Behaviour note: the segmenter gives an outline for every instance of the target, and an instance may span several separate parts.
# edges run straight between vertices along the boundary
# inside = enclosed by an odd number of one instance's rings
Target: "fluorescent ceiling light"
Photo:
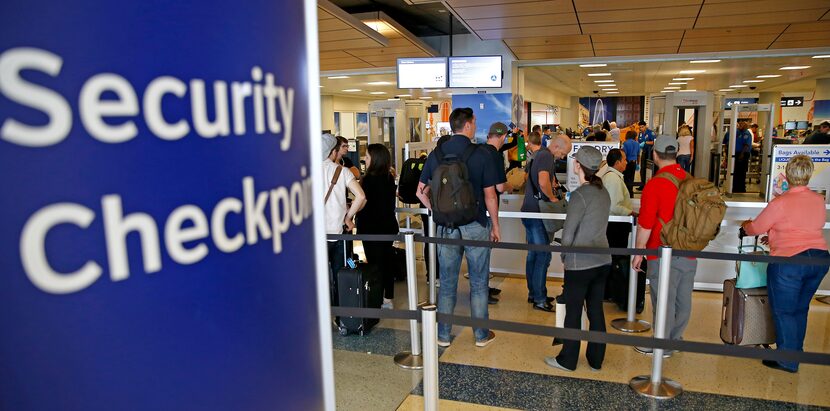
[[[611,73],[589,73],[588,76],[591,77],[612,76],[611,75]]]
[[[690,63],[695,64],[715,63],[721,62],[722,61],[718,59],[714,59],[712,60],[694,60],[690,61]]]
[[[678,73],[680,74],[697,74],[704,73],[707,71],[705,70],[683,70]]]
[[[690,81],[695,79],[693,78],[687,77],[683,77],[681,78],[673,78],[672,81]]]
[[[319,85],[319,88],[324,88],[324,86],[323,85]]]
[[[603,88],[612,87],[617,87],[617,85],[615,84],[608,83],[604,84],[600,84],[597,86]]]
[[[671,82],[669,83],[667,84],[669,85],[673,85],[671,86],[678,85],[685,85],[689,83],[685,82]]]
[[[672,90],[663,90],[660,92],[665,93],[673,93],[676,91]]]
[[[601,67],[605,67],[608,65],[603,63],[598,63],[596,64],[580,64],[579,67],[588,68]]]
[[[332,77],[328,77],[328,79],[342,79],[351,78],[348,76],[330,76]]]
[[[782,76],[777,74],[776,74],[774,75],[759,75],[755,77],[757,78],[777,78]]]
[[[692,89],[688,89],[684,90],[678,90],[681,92],[695,92],[698,90]]]
[[[666,90],[677,90],[681,89],[681,87],[675,86],[668,86],[663,88]]]
[[[399,101],[400,99],[396,97],[394,98],[390,98],[386,100],[388,101]]]
[[[425,91],[423,92],[432,93],[444,91],[441,89],[427,89],[422,91]]]
[[[368,85],[377,86],[387,85],[391,85],[392,84],[391,82],[383,81],[378,81],[374,82],[370,82],[366,84]]]
[[[743,83],[761,83],[765,81],[766,80],[744,80]]]
[[[615,91],[610,91],[605,94],[619,94],[619,92]]]
[[[730,88],[725,88],[727,89],[721,89],[718,91],[723,92],[729,92],[734,91],[734,90]]]
[[[423,96],[418,98],[422,99],[432,99],[432,97],[428,96]]]
[[[812,57],[814,59],[819,59],[830,58],[830,55],[817,55]]]
[[[615,80],[609,79],[605,79],[603,80],[594,80],[595,83],[611,83],[615,82]]]
[[[344,92],[358,92],[363,91],[360,89],[345,89],[340,91]]]
[[[745,88],[750,86],[743,84],[739,84],[737,85],[730,85],[729,88]]]
[[[376,92],[371,92],[368,94],[375,95],[380,95],[387,94],[386,92],[378,91],[374,91]]]
[[[782,67],[778,70],[800,70],[809,68],[812,66],[785,66],[783,67]]]
[[[612,88],[610,89],[604,89],[603,91],[607,92],[618,91],[618,89],[616,88]]]
[[[398,97],[411,97],[411,94],[400,94],[398,95],[396,96]]]

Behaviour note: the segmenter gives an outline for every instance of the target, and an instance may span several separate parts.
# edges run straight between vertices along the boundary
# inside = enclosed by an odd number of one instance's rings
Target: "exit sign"
[[[781,100],[781,107],[802,107],[803,105],[803,97],[783,97]]]

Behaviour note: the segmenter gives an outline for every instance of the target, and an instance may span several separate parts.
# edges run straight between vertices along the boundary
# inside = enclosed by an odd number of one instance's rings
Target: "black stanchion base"
[[[420,355],[414,355],[409,351],[405,351],[395,355],[394,360],[395,364],[405,369],[415,370],[419,370],[423,369],[423,357]]]
[[[651,381],[651,376],[647,375],[644,375],[635,377],[630,381],[629,385],[633,391],[640,395],[650,398],[659,399],[671,399],[682,393],[682,386],[678,383],[672,380],[664,378],[661,382],[656,384]]]

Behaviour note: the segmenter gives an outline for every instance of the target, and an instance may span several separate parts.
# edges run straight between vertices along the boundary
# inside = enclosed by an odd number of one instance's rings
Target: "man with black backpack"
[[[449,115],[453,136],[430,153],[421,175],[417,196],[426,207],[432,210],[433,218],[438,227],[437,233],[439,238],[481,241],[499,241],[498,203],[495,185],[499,184],[497,171],[491,157],[471,141],[475,138],[476,124],[473,110],[469,108],[457,108]],[[437,248],[441,275],[441,284],[438,297],[438,313],[452,314],[456,304],[458,279],[462,258],[466,254],[469,274],[471,310],[473,318],[488,319],[489,248],[457,245],[439,244]],[[495,334],[486,328],[474,328],[475,346],[484,348],[495,338]],[[451,344],[451,324],[438,323],[438,346],[447,347]]]

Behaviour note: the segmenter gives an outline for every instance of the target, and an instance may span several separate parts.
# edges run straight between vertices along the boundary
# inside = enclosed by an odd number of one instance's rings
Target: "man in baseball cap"
[[[678,144],[675,136],[661,135],[654,140],[652,157],[658,171],[652,179],[648,181],[642,192],[640,212],[638,220],[636,248],[655,249],[663,245],[660,234],[664,222],[669,223],[673,215],[678,192],[678,187],[668,178],[659,176],[663,173],[668,173],[680,180],[687,178],[687,173],[676,162]],[[697,260],[683,257],[671,257],[671,271],[667,305],[666,333],[668,338],[677,340],[682,338],[690,317],[692,292],[697,264]],[[652,309],[656,306],[658,290],[658,275],[659,259],[655,256],[647,256],[647,275],[651,289]],[[641,254],[633,258],[632,267],[639,272],[644,258]],[[636,347],[640,352],[651,353],[652,348]],[[665,355],[671,355],[674,351],[665,351]]]
[[[504,156],[501,150],[505,142],[505,138],[509,131],[508,126],[501,122],[494,122],[489,129],[486,144],[482,145],[484,149],[492,158],[498,178],[498,182],[496,188],[497,197],[506,192],[512,192],[512,187],[507,181],[505,170]],[[499,301],[495,296],[501,293],[500,289],[489,287],[488,304],[494,304]],[[488,248],[487,257],[487,267],[489,267],[490,251]]]

